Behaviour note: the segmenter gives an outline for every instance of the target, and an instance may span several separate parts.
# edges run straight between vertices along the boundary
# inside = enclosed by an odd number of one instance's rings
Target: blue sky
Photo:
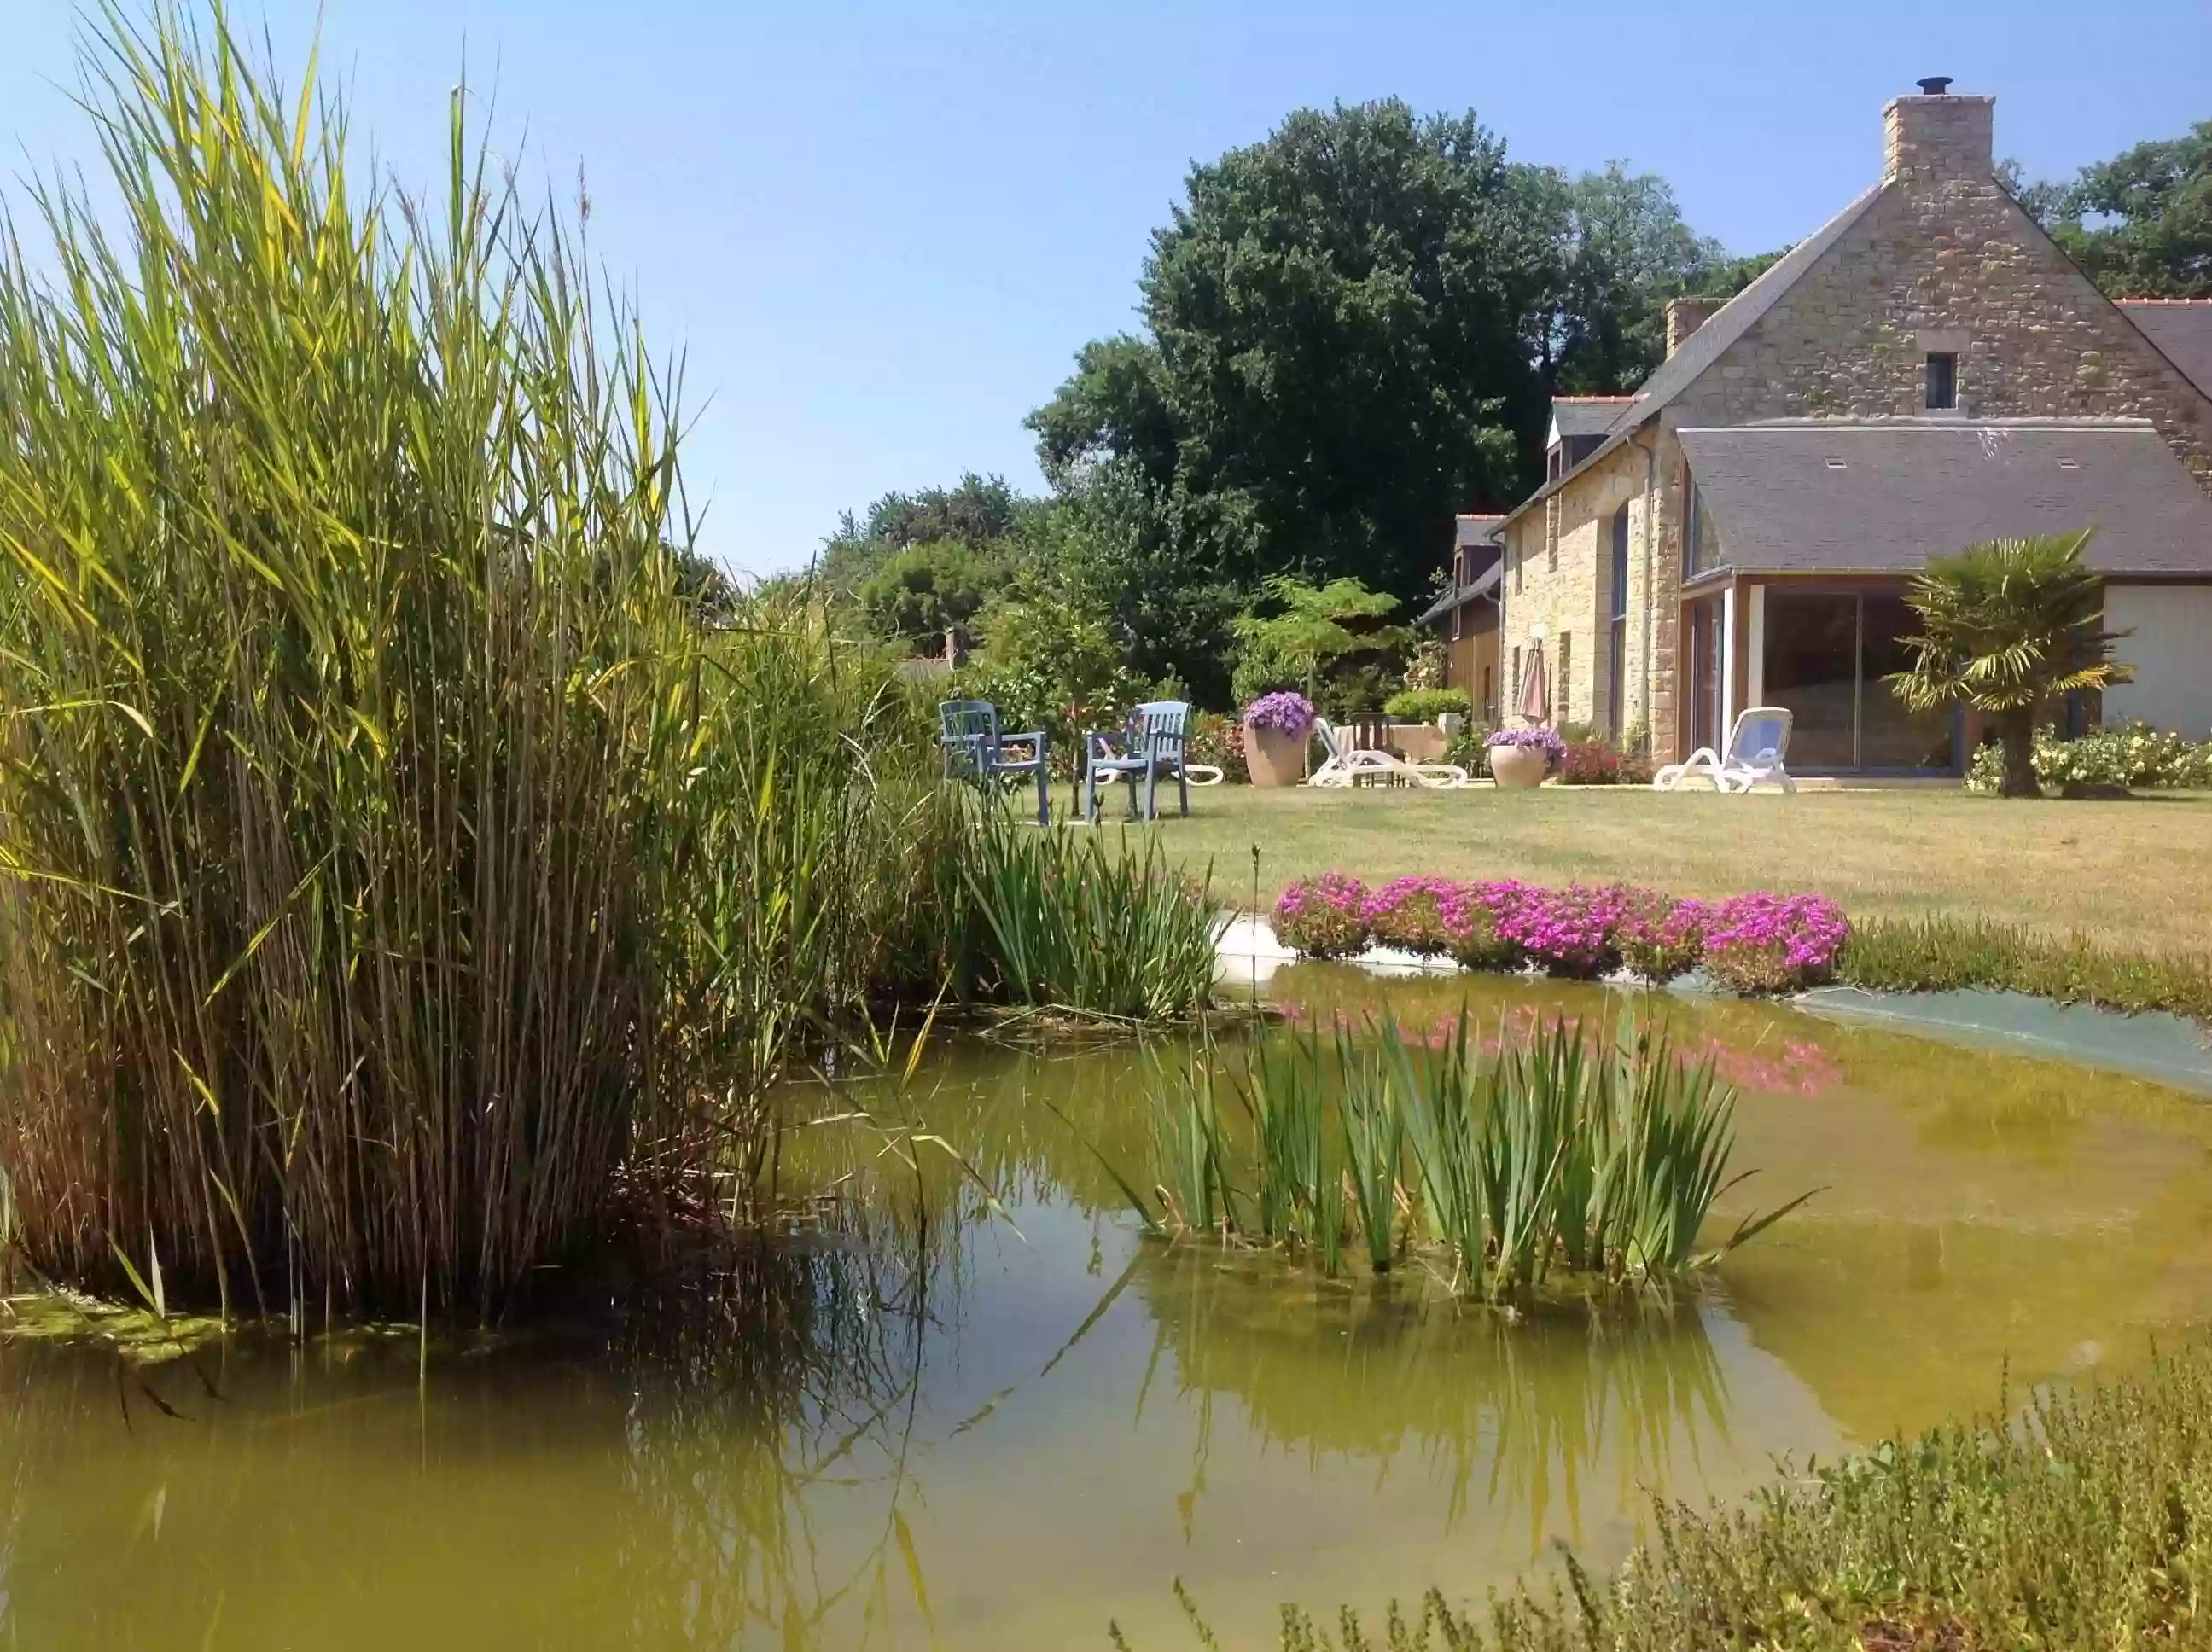
[[[1765,250],[1807,233],[1876,174],[1881,101],[1929,73],[1997,96],[1998,149],[2044,177],[2212,117],[2212,0],[2136,0],[2119,28],[2077,0],[1875,0],[1848,9],[1787,4],[1317,4],[1301,0],[1130,0],[1113,5],[848,0],[325,0],[324,63],[351,84],[357,128],[415,185],[434,179],[447,94],[462,64],[497,97],[496,140],[537,178],[571,188],[580,163],[589,179],[595,252],[641,299],[655,341],[686,349],[696,425],[686,470],[710,502],[707,547],[736,568],[763,570],[802,563],[845,507],[975,469],[1039,486],[1023,416],[1048,395],[1085,339],[1133,325],[1134,284],[1151,228],[1164,221],[1189,163],[1261,137],[1293,106],[1399,94],[1420,109],[1474,109],[1520,158],[1583,170],[1620,157],[1672,180],[1691,223],[1740,252]],[[97,158],[64,92],[74,77],[67,0],[0,0],[0,132],[15,171]],[[266,0],[265,15],[284,63],[302,61],[315,0]],[[232,0],[234,17],[260,19],[254,0]]]

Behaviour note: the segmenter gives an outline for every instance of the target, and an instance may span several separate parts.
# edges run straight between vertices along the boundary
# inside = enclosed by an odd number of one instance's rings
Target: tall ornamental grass
[[[682,542],[678,371],[650,356],[629,307],[594,286],[579,222],[522,199],[453,101],[448,171],[434,203],[358,173],[343,100],[308,82],[292,94],[245,57],[221,15],[198,27],[165,9],[138,28],[112,9],[82,54],[84,91],[117,208],[96,216],[85,185],[40,185],[0,252],[0,1167],[20,1256],[50,1273],[261,1305],[495,1305],[605,1206],[623,1176],[763,1127],[744,1107],[806,1023],[863,992],[896,926],[930,833],[911,740],[872,733],[883,684],[798,613],[754,612],[712,634],[678,593],[670,544]]]

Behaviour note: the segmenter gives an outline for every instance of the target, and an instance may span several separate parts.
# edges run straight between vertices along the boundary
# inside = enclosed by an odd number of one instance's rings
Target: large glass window
[[[1917,632],[1917,619],[1900,595],[1869,594],[1862,598],[1863,687],[1860,709],[1859,763],[1865,768],[1951,768],[1955,764],[1956,717],[1952,711],[1909,714],[1886,679],[1911,667],[1913,656],[1902,640]]]
[[[1726,736],[1718,729],[1721,695],[1720,668],[1720,603],[1717,598],[1693,603],[1689,610],[1690,703],[1690,744],[1692,748],[1708,747],[1718,751]]]
[[[1954,720],[1950,713],[1908,716],[1884,678],[1905,668],[1909,657],[1901,640],[1913,629],[1913,616],[1900,597],[1887,593],[1802,592],[1770,586],[1766,592],[1762,689],[1765,701],[1793,712],[1790,764],[1803,769],[1949,769],[1954,762]]]

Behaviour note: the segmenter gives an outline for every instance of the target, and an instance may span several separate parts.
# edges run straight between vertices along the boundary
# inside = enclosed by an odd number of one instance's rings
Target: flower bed
[[[1425,957],[1446,956],[1455,951],[1454,938],[1463,920],[1460,908],[1468,898],[1465,885],[1442,878],[1411,877],[1397,878],[1366,896],[1363,905],[1363,919],[1372,943]]]
[[[1704,964],[1708,975],[1741,993],[1756,993],[1796,990],[1829,979],[1850,930],[1840,909],[1820,896],[1784,896],[1756,892],[1729,898],[1713,908],[1705,931]]]
[[[1655,768],[1647,755],[1637,751],[1623,752],[1601,738],[1568,743],[1559,762],[1560,784],[1570,786],[1649,785]]]
[[[1364,909],[1368,893],[1360,880],[1332,871],[1291,885],[1277,901],[1272,923],[1278,939],[1307,957],[1322,959],[1356,955],[1370,944],[1370,929]]]
[[[1425,957],[1449,957],[1470,969],[1508,969],[1532,966],[1555,975],[1589,980],[1623,966],[1657,982],[1676,977],[1701,963],[1718,982],[1746,994],[1793,991],[1832,979],[1850,927],[1838,908],[1820,896],[1753,893],[1711,904],[1629,885],[1571,884],[1562,890],[1505,880],[1463,883],[1436,877],[1402,877],[1370,892],[1358,880],[1334,871],[1291,886],[1274,907],[1273,926],[1279,940],[1305,957],[1350,957],[1374,943]]]

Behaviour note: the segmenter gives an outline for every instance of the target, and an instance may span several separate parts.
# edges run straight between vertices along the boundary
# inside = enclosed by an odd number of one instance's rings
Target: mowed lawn
[[[1944,913],[2016,922],[2058,935],[2078,932],[2128,950],[2212,951],[2212,795],[2165,793],[2106,802],[2009,802],[1946,788],[1722,797],[1710,793],[1662,794],[1638,788],[1544,788],[1531,792],[1215,788],[1194,791],[1191,818],[1165,817],[1155,829],[1169,851],[1195,867],[1211,859],[1216,885],[1240,907],[1252,902],[1254,845],[1259,848],[1258,895],[1269,902],[1289,881],[1334,867],[1372,883],[1404,874],[1635,882],[1685,895],[1716,896],[1755,889],[1825,893],[1857,917]],[[1113,794],[1107,820],[1127,806]]]

